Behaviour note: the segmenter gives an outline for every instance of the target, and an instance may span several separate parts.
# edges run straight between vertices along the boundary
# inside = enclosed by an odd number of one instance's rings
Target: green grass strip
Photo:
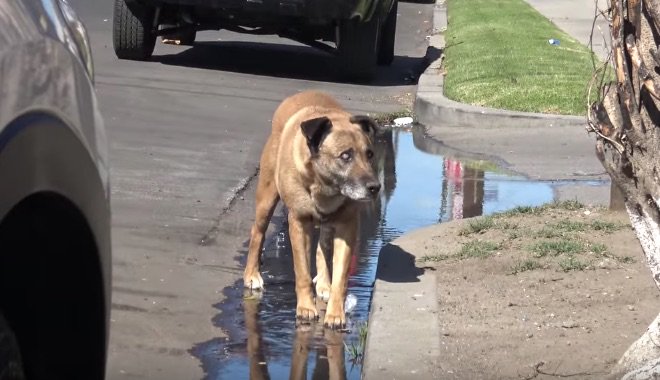
[[[445,68],[445,95],[454,100],[477,105],[511,110],[574,115],[585,115],[587,86],[593,72],[592,53],[588,48],[560,30],[523,0],[447,0],[448,26],[446,33]],[[552,46],[547,41],[552,38],[560,40],[560,46]],[[597,66],[601,62],[596,58]]]

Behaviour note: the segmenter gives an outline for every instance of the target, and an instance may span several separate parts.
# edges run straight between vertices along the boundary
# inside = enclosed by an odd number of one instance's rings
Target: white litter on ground
[[[413,122],[414,121],[412,117],[402,117],[393,120],[394,126],[400,127],[402,126],[411,125]]]
[[[346,313],[350,313],[355,307],[357,303],[357,298],[356,296],[352,294],[348,294],[346,298],[344,308]]]

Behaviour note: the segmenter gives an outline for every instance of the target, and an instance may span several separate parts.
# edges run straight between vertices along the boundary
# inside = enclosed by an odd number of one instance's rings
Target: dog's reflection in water
[[[346,380],[345,355],[343,337],[343,333],[325,328],[321,322],[300,324],[296,327],[292,351],[289,380],[307,380],[309,349],[310,344],[316,335],[322,337],[326,347],[319,348],[316,354],[316,363],[311,379]],[[250,370],[249,379],[253,380],[270,379],[267,360],[264,353],[265,349],[258,313],[259,309],[259,301],[254,299],[244,299],[243,306],[247,336],[247,350]],[[317,308],[320,312],[319,320],[323,321],[325,310],[325,303],[317,300]]]

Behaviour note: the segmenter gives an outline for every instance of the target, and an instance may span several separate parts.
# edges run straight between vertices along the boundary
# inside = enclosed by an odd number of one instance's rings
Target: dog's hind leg
[[[331,262],[332,258],[334,231],[333,226],[325,225],[321,225],[318,245],[316,253],[316,263],[317,273],[313,280],[315,284],[316,295],[326,302],[329,301],[331,280],[331,274],[328,268],[328,262]]]
[[[256,191],[256,212],[255,221],[252,227],[247,260],[244,275],[244,283],[245,287],[253,289],[262,289],[264,284],[261,276],[259,272],[260,266],[260,257],[263,246],[264,236],[269,223],[279,199],[279,196],[275,182],[274,173],[274,165],[265,164],[263,159]]]
[[[313,300],[312,282],[310,272],[311,244],[313,229],[313,222],[311,217],[307,216],[302,217],[294,214],[290,209],[288,218],[289,224],[289,232],[293,254],[294,269],[295,275],[295,287],[297,299],[296,315],[298,319],[307,320],[313,320],[318,318],[318,313]]]

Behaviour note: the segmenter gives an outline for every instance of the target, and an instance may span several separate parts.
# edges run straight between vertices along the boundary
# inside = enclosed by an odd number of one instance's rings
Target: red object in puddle
[[[444,159],[445,171],[445,175],[447,179],[453,182],[458,183],[462,183],[462,165],[460,161],[449,159]]]
[[[358,250],[359,244],[355,244],[357,245],[353,247],[351,254],[351,258],[349,266],[349,276],[350,276],[354,275],[357,271],[358,255],[359,254]]]

